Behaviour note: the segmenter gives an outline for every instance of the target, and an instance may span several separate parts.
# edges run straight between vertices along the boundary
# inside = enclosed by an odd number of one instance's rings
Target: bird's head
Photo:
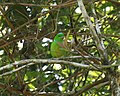
[[[64,34],[62,33],[63,32],[59,33],[55,36],[54,41],[61,42],[62,42],[64,38]]]

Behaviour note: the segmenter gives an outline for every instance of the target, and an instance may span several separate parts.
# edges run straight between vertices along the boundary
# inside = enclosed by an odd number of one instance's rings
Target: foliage
[[[75,43],[71,45],[70,53],[68,57],[62,57],[54,60],[62,59],[66,61],[75,62],[92,66],[95,69],[87,68],[83,68],[70,65],[65,65],[61,63],[60,64],[52,63],[54,64],[44,63],[37,63],[26,67],[16,72],[13,72],[16,68],[22,67],[22,64],[18,66],[14,66],[14,68],[10,68],[2,70],[2,72],[0,68],[0,75],[5,75],[3,74],[7,72],[11,72],[9,75],[4,76],[0,77],[0,92],[1,96],[7,96],[12,95],[23,96],[28,95],[33,96],[80,96],[109,96],[112,94],[109,80],[108,76],[118,73],[119,71],[119,67],[111,67],[111,69],[99,69],[98,66],[102,66],[106,63],[102,60],[98,48],[92,35],[90,32],[91,31],[86,23],[85,19],[82,14],[78,5],[77,1],[67,0],[4,0],[0,1],[0,47],[0,67],[12,64],[17,61],[25,60],[30,59],[45,59],[49,60],[53,59],[50,53],[50,44],[54,37],[57,33],[62,32],[66,35],[70,32],[69,37],[69,43],[70,45],[73,39]],[[92,0],[90,3],[89,0],[83,0],[85,7],[90,18],[95,28],[98,23],[100,29],[100,33],[97,33],[98,37],[103,40],[106,52],[108,57],[109,65],[119,64],[120,60],[120,23],[119,25],[120,19],[119,11],[120,7],[117,5],[120,5],[119,0]],[[96,16],[93,11],[94,9],[96,13]],[[98,21],[96,24],[96,17]],[[112,74],[110,70],[114,71]]]

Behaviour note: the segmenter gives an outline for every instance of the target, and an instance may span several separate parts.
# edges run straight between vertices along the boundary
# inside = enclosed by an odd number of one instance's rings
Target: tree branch
[[[43,63],[54,64],[55,63],[60,64],[71,65],[77,67],[87,68],[91,67],[88,65],[75,62],[66,61],[62,60],[58,60],[46,59],[27,59],[25,60],[17,61],[17,62],[6,65],[2,67],[0,67],[0,71],[11,68],[16,65],[17,67],[17,65],[21,65],[25,64],[27,67],[28,65],[26,64],[32,63],[34,64],[37,63]],[[31,65],[32,64],[30,64],[30,65]]]
[[[0,88],[4,89],[12,93],[22,94],[23,93],[22,90],[18,90],[15,88],[1,84],[0,83]],[[24,94],[24,95],[31,96],[33,95],[32,92],[28,91],[27,90]]]
[[[103,84],[104,85],[104,84],[109,84],[108,79],[107,78],[104,78],[91,84],[87,85],[81,88],[80,90],[78,90],[78,92],[76,94],[74,94],[74,96],[78,96],[84,92],[96,86],[98,86],[99,84]],[[105,83],[106,81],[107,83]],[[104,83],[104,84],[103,83]]]
[[[82,13],[85,20],[89,28],[90,28],[90,32],[93,37],[94,40],[100,55],[102,59],[104,64],[107,65],[108,65],[108,56],[103,43],[101,42],[103,42],[100,38],[95,30],[95,28],[94,28],[89,16],[88,15],[83,3],[82,0],[77,0],[78,2],[78,4]]]
[[[17,69],[15,69],[11,71],[7,72],[4,73],[0,75],[0,77],[3,76],[5,76],[16,72],[26,67],[37,64],[42,64],[40,63],[45,64],[57,64],[55,63],[59,64],[70,65],[76,67],[87,68],[91,70],[97,70],[98,71],[102,69],[102,70],[105,69],[117,66],[119,66],[119,64],[111,65],[97,65],[96,63],[96,67],[90,65],[78,63],[77,62],[73,62],[61,60],[57,60],[56,58],[56,60],[48,59],[28,59],[24,60],[18,61],[17,62],[6,65],[2,67],[0,67],[0,71],[12,68],[15,66],[19,66],[18,65],[20,66],[16,68]],[[22,65],[21,67],[20,65]]]

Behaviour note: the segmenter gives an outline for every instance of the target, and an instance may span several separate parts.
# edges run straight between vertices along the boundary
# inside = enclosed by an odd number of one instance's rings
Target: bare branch
[[[74,93],[74,96],[77,96],[90,89],[93,87],[97,86],[97,85],[105,83],[105,84],[109,84],[108,79],[106,78],[104,78],[91,84],[87,85],[83,87],[79,90],[78,91],[75,95]]]
[[[85,19],[88,26],[89,26],[91,35],[92,35],[95,42],[100,55],[102,59],[103,60],[107,62],[104,62],[108,64],[108,56],[103,43],[102,42],[104,41],[100,40],[100,38],[95,30],[95,28],[94,28],[89,16],[88,15],[83,3],[82,0],[77,0],[78,2],[78,4],[83,15],[84,19]]]
[[[119,66],[119,64],[109,65],[96,65],[98,64],[95,65],[96,67],[90,65],[78,63],[77,62],[73,62],[61,60],[57,60],[56,58],[56,60],[48,59],[28,59],[24,60],[18,61],[17,62],[6,65],[2,67],[0,67],[0,71],[7,69],[9,69],[15,66],[19,66],[18,65],[21,67],[18,67],[15,69],[11,71],[7,72],[4,73],[0,75],[0,77],[3,76],[5,76],[16,72],[26,67],[37,64],[42,64],[40,63],[45,64],[57,64],[55,63],[60,64],[69,65],[77,67],[86,68],[90,69],[91,70],[95,70],[99,71],[105,69],[117,66]],[[20,66],[21,65],[23,66]]]
[[[20,67],[17,68],[11,71],[7,72],[4,73],[0,75],[1,76],[5,76],[11,74],[20,70],[28,66],[29,66],[40,63],[41,65],[41,63],[44,64],[42,63],[47,64],[45,63],[50,64],[57,64],[55,63],[60,64],[69,65],[77,67],[88,68],[97,69],[89,65],[79,63],[75,62],[66,61],[62,60],[58,60],[46,59],[27,59],[25,60],[17,61],[17,62],[6,65],[7,66],[0,67],[0,71],[14,67],[14,66],[18,66],[18,64]],[[22,65],[21,67],[20,65]]]
[[[17,5],[24,6],[28,6],[41,7],[53,7],[57,8],[62,7],[71,6],[77,2],[75,1],[71,2],[66,2],[62,4],[56,5],[43,5],[35,4],[21,3],[0,3],[1,6],[6,6]]]

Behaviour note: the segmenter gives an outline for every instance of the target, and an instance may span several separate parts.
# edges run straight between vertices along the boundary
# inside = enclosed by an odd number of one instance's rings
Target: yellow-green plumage
[[[67,55],[66,54],[66,52],[64,46],[64,42],[63,37],[64,39],[64,34],[63,33],[59,33],[55,36],[54,40],[51,45],[50,52],[51,50],[51,55],[54,57],[59,57]]]

